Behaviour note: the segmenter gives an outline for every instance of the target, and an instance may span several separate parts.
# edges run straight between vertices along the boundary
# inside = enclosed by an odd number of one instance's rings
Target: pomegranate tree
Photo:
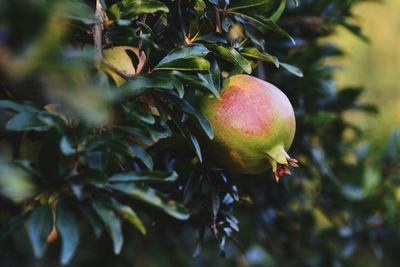
[[[292,144],[296,128],[293,107],[284,93],[273,85],[260,79],[247,75],[236,75],[227,79],[222,89],[220,99],[211,95],[204,98],[200,104],[200,109],[210,122],[214,129],[215,135],[214,139],[207,141],[205,149],[214,164],[221,168],[234,172],[252,174],[263,172],[271,166],[277,181],[283,174],[290,174],[288,166],[298,167],[297,161],[289,156],[286,152]]]

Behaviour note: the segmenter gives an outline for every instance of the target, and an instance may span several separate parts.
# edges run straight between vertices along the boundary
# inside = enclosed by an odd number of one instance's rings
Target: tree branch
[[[100,63],[106,66],[112,70],[114,72],[126,80],[130,80],[128,79],[132,78],[132,76],[128,74],[123,71],[120,70],[105,60],[103,59],[101,59]]]
[[[100,19],[101,22],[99,24],[95,24],[93,28],[93,34],[95,50],[95,54],[96,68],[100,68],[102,57],[102,40],[103,20],[103,14],[102,7],[100,1],[101,0],[96,0],[96,9],[95,13],[96,17]]]
[[[217,6],[213,6],[213,9],[215,17],[216,28],[216,32],[221,33],[222,33],[221,21],[220,16],[219,10]]]

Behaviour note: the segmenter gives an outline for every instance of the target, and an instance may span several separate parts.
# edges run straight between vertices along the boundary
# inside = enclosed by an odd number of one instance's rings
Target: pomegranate
[[[200,109],[210,122],[215,132],[214,139],[206,141],[205,151],[216,166],[233,172],[249,174],[254,174],[262,172],[272,166],[276,181],[285,174],[290,174],[288,166],[298,167],[297,161],[289,156],[286,151],[291,146],[295,132],[295,118],[292,105],[284,93],[273,85],[260,79],[247,75],[235,75],[226,80],[222,89],[220,99],[210,95],[200,101]]]
[[[113,67],[129,76],[131,76],[141,72],[142,69],[146,60],[146,56],[145,53],[139,53],[139,49],[135,47],[127,46],[116,46],[116,47],[105,49],[103,51],[103,56],[106,62],[113,66]],[[102,68],[106,73],[110,75],[115,82],[117,86],[120,86],[127,81],[107,65],[103,64]],[[132,53],[137,56],[138,62],[136,69],[133,63],[132,58],[128,53]]]

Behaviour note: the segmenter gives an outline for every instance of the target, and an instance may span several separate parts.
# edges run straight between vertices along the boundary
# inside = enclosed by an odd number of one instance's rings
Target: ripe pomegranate
[[[206,153],[218,167],[239,173],[252,174],[263,172],[271,165],[277,182],[283,174],[290,174],[288,166],[298,167],[297,160],[290,158],[286,151],[292,143],[295,132],[295,118],[293,108],[285,94],[272,84],[248,75],[235,75],[226,80],[222,89],[220,99],[211,95],[204,98],[200,103],[200,109],[210,122],[215,132],[214,140],[208,140],[205,147]]]
[[[106,62],[112,65],[112,66],[128,75],[134,75],[141,72],[142,69],[146,60],[146,55],[143,53],[139,53],[139,49],[135,47],[127,46],[116,46],[116,47],[105,49],[103,51],[103,56]],[[115,82],[117,86],[120,86],[127,81],[107,65],[103,64],[102,68],[106,73],[110,75]],[[129,55],[136,55],[138,61],[137,68],[135,69],[133,58]]]

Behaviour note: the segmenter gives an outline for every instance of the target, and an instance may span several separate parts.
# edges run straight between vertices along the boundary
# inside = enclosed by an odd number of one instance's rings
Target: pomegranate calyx
[[[279,182],[280,178],[284,175],[291,175],[291,173],[289,169],[289,165],[291,167],[299,167],[298,162],[296,159],[290,157],[284,149],[283,146],[277,146],[268,153],[267,153],[270,158],[270,161],[276,182]]]

